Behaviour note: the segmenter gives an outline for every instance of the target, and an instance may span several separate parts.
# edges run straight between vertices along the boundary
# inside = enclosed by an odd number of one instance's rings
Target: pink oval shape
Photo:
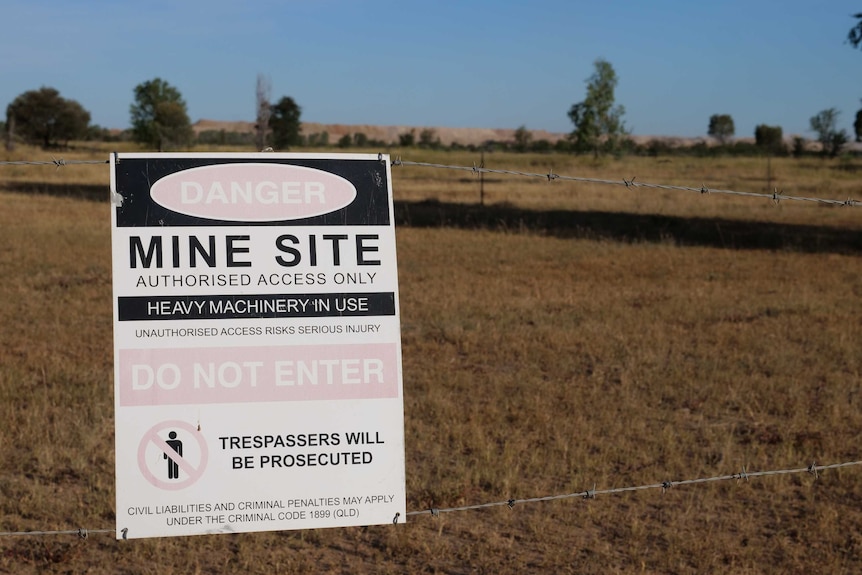
[[[232,221],[275,221],[299,219],[321,215],[344,208],[355,199],[357,193],[353,183],[338,175],[309,167],[271,163],[237,163],[211,165],[192,168],[171,174],[160,179],[151,186],[150,195],[154,201],[166,208],[179,213],[208,219]]]

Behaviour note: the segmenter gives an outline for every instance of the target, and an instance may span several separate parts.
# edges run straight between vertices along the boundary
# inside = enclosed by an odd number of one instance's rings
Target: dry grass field
[[[862,460],[862,208],[704,194],[485,175],[484,206],[479,206],[480,180],[470,172],[405,166],[394,167],[404,366],[408,510],[423,510],[718,476]],[[813,474],[795,473],[537,503],[410,517],[407,525],[121,541],[109,533],[0,537],[0,573],[352,573],[852,573],[862,571],[862,465]],[[0,532],[110,528],[114,525],[111,277],[108,166],[0,166]],[[765,159],[629,158],[599,160],[553,155],[485,154],[486,167],[580,176],[762,192],[767,184]],[[790,195],[862,199],[861,160],[772,159],[772,184]],[[470,165],[480,160],[471,154],[390,150],[408,160]],[[24,149],[0,159],[43,159],[43,151]],[[67,154],[65,159],[106,159],[107,152]]]

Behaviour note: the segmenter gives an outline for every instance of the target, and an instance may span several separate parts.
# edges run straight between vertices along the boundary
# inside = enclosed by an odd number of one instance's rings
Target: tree
[[[178,90],[162,79],[157,78],[140,84],[134,88],[135,103],[130,106],[131,123],[134,140],[142,144],[152,146],[162,151],[168,147],[188,145],[192,141],[194,136],[187,111],[186,104]]]
[[[755,127],[755,145],[763,149],[772,154],[784,151],[783,132],[781,126],[770,126],[761,124]]]
[[[70,140],[86,137],[91,115],[76,101],[63,98],[55,88],[43,87],[38,90],[24,92],[6,107],[6,122],[12,136],[13,132],[32,144],[50,147],[62,141],[66,143]]]
[[[856,143],[862,141],[862,108],[856,113],[854,125],[854,130],[856,139]]]
[[[618,80],[612,65],[603,59],[599,59],[594,62],[595,71],[587,81],[587,93],[584,101],[574,104],[567,113],[575,128],[570,136],[575,152],[593,151],[594,157],[598,157],[601,147],[608,151],[614,151],[619,147],[619,142],[626,132],[622,118],[625,112],[622,105],[614,106],[615,97],[614,93]]]
[[[846,131],[837,129],[837,120],[840,112],[834,108],[829,108],[820,112],[816,115],[810,118],[810,129],[818,134],[818,140],[822,146],[822,154],[831,157],[837,156],[843,146],[849,141],[849,136]]]
[[[439,148],[442,144],[434,129],[426,128],[420,132],[418,145],[422,148],[430,148],[435,149]]]
[[[519,152],[526,152],[529,148],[532,137],[531,132],[523,125],[522,125],[516,129],[514,133],[515,150]]]
[[[411,147],[415,145],[415,129],[412,129],[408,132],[403,133],[398,135],[399,141],[399,146],[404,147]]]
[[[353,142],[354,146],[359,147],[365,147],[369,145],[369,140],[366,134],[362,132],[358,132],[353,134]]]
[[[848,34],[848,40],[854,48],[858,48],[862,40],[862,13],[858,13],[853,15],[858,21],[854,27],[849,30]]]
[[[728,139],[732,137],[735,133],[735,129],[734,122],[731,115],[727,114],[714,114],[709,118],[708,135],[717,139],[721,145],[725,145]]]
[[[274,148],[284,150],[297,145],[301,145],[301,107],[290,97],[284,96],[271,109],[271,115],[269,119],[269,126],[272,131],[272,143]]]
[[[269,121],[271,114],[271,83],[268,77],[258,73],[256,88],[256,112],[255,135],[255,143],[258,150],[263,150],[266,146],[269,127]]]

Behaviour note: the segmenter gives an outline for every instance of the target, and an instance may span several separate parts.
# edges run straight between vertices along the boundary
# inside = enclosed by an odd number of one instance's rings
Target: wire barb
[[[508,509],[513,509],[516,503],[516,500],[514,499],[509,499],[507,503],[507,506],[510,508]]]
[[[812,462],[807,468],[807,472],[813,475],[815,479],[815,480],[819,478],[818,468],[816,462],[817,461],[812,461]]]
[[[674,482],[667,480],[661,483],[662,490],[662,494],[666,493],[666,492],[674,486]]]

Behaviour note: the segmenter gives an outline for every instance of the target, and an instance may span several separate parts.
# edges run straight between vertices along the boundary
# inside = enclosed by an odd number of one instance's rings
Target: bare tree
[[[267,137],[269,130],[269,123],[271,115],[271,82],[268,76],[258,73],[256,87],[256,138],[255,142],[258,150],[263,150],[267,145]]]

